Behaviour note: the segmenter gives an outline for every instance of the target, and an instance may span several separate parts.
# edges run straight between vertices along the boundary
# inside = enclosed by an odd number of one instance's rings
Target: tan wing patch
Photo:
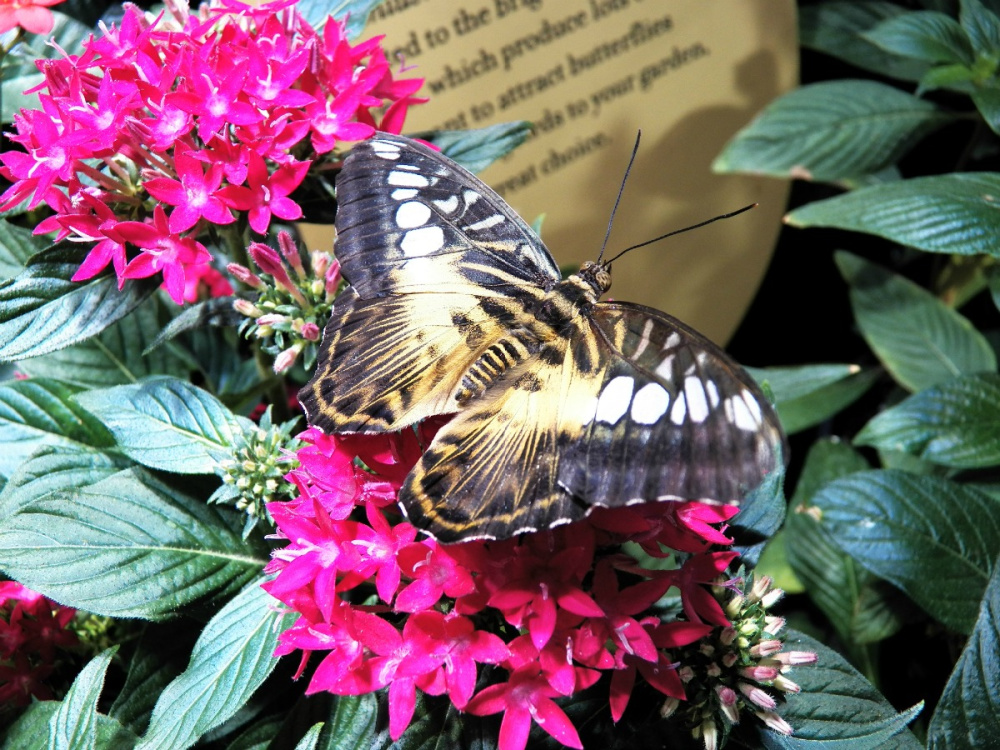
[[[581,426],[593,416],[594,399],[583,381],[592,376],[578,368],[579,358],[570,357],[565,338],[549,343],[535,358],[505,374],[483,398],[469,405],[439,432],[401,489],[400,499],[412,523],[443,542],[485,538],[506,538],[521,532],[537,530],[583,518],[589,509],[571,496],[558,482],[559,462],[564,449],[578,439]]]
[[[341,295],[325,333],[320,358],[314,376],[299,393],[310,423],[327,431],[376,432],[399,430],[429,416],[453,412],[459,408],[454,398],[463,375],[479,355],[505,332],[496,325],[495,303],[472,295],[422,293],[361,300],[351,288]]]

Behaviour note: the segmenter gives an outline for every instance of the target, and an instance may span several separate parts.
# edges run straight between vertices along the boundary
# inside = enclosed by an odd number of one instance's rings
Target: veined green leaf
[[[952,63],[971,65],[975,58],[968,35],[957,21],[943,13],[932,11],[916,11],[901,14],[878,24],[874,28],[862,33],[862,37],[888,52],[933,63]]]
[[[48,735],[49,723],[60,707],[60,701],[41,701],[33,703],[25,709],[14,724],[7,728],[0,742],[0,750],[49,750]],[[96,719],[96,746],[102,750],[131,750],[138,738],[116,721],[98,713]]]
[[[259,542],[242,540],[235,514],[206,504],[162,483],[142,469],[128,469],[84,487],[51,492],[18,507],[0,521],[0,547],[5,551],[0,566],[6,574],[60,603],[103,615],[158,620],[174,616],[180,608],[213,596],[222,596],[257,576],[269,558]]]
[[[815,442],[806,458],[785,524],[785,542],[789,563],[810,597],[826,615],[845,643],[850,644],[870,643],[888,637],[898,630],[901,624],[895,609],[885,605],[878,579],[856,563],[835,544],[821,523],[821,515],[812,503],[813,497],[824,485],[839,478],[869,468],[865,459],[847,444],[832,439]]]
[[[856,321],[864,337],[887,370],[902,386],[912,391],[921,390],[960,375],[994,371],[997,367],[996,357],[987,340],[960,314],[914,283],[883,268],[850,254],[841,252],[834,257],[841,272],[850,285],[850,298]]]
[[[796,367],[746,368],[759,383],[767,382],[774,395],[777,412],[786,433],[791,434],[815,425],[833,416],[865,393],[877,379],[879,371],[874,369],[863,371],[858,365],[840,364],[827,364]]]
[[[1000,375],[988,373],[961,377],[919,392],[873,418],[854,439],[857,444],[872,446],[882,450],[904,451],[937,464],[957,468],[981,468],[1000,465]]]
[[[96,448],[111,448],[114,443],[111,435],[100,422],[74,402],[73,397],[80,391],[77,387],[54,380],[42,379],[6,381],[0,385],[0,475],[9,476],[34,450],[43,445],[85,446]]]
[[[13,224],[6,220],[0,218],[0,279],[12,278],[21,272],[30,257],[45,248],[48,244],[44,239],[36,237],[29,230]]]
[[[864,38],[863,33],[884,20],[908,13],[906,8],[896,3],[867,0],[826,0],[820,3],[802,6],[799,10],[800,41],[804,47],[826,53],[858,67],[878,74],[909,81],[918,81],[927,70],[928,63],[887,52]]]
[[[118,647],[113,646],[92,659],[78,675],[58,709],[49,721],[49,749],[54,750],[75,750],[79,748],[96,748],[97,734],[97,703],[102,690],[107,669]]]
[[[473,130],[439,131],[427,133],[423,136],[441,148],[442,153],[473,172],[480,172],[498,159],[509,153],[524,142],[531,130],[531,123],[524,121],[511,121]]]
[[[183,637],[178,637],[178,624],[147,623],[128,661],[128,669],[125,682],[107,713],[138,736],[145,733],[157,698],[162,692],[186,667],[190,655],[191,641]]]
[[[31,377],[60,377],[69,382],[91,388],[133,383],[151,375],[166,375],[183,376],[188,372],[187,366],[166,347],[147,354],[144,350],[159,334],[161,327],[157,314],[157,300],[151,297],[129,315],[112,324],[95,337],[52,353],[24,361],[18,367]]]
[[[0,361],[14,361],[39,356],[88,339],[131,312],[155,289],[155,282],[148,280],[132,280],[119,292],[114,275],[104,274],[84,282],[70,281],[84,258],[77,249],[57,246],[34,255],[18,276],[0,286]]]
[[[959,747],[984,748],[993,745],[1000,734],[1000,642],[1000,564],[994,570],[980,607],[978,619],[972,632],[945,688],[929,726],[927,747],[931,750],[946,750]]]
[[[907,726],[922,710],[922,703],[900,713],[858,672],[839,654],[822,643],[794,630],[789,630],[784,651],[805,651],[817,653],[817,663],[793,667],[787,676],[802,688],[801,692],[787,695],[787,703],[781,708],[780,715],[794,727],[795,733],[789,737],[760,729],[761,746],[771,749],[803,750],[807,747],[823,747],[832,750],[873,750],[877,748],[891,747]],[[920,747],[916,742],[903,743],[903,747]]]
[[[191,746],[205,733],[220,725],[236,713],[260,686],[278,662],[273,656],[280,632],[294,624],[294,612],[278,613],[273,606],[274,600],[259,587],[260,580],[254,580],[216,614],[204,629],[196,644],[188,668],[163,691],[154,709],[149,728],[138,747],[142,750],[182,750]]]
[[[719,172],[746,172],[823,181],[840,180],[879,171],[895,162],[920,139],[933,130],[953,120],[953,116],[929,102],[882,83],[863,80],[841,80],[808,85],[784,95],[770,104],[728,144],[713,164],[713,170]]]
[[[113,434],[120,449],[137,462],[150,467],[176,473],[209,474],[214,472],[219,461],[229,456],[229,449],[241,424],[240,419],[207,392],[185,381],[168,378],[155,378],[140,384],[86,392],[77,397],[78,403],[102,421]]]
[[[1000,49],[1000,20],[995,13],[988,9],[978,0],[961,0],[960,4],[959,19],[961,26],[966,32],[977,55],[987,56],[995,59]]]
[[[873,234],[904,245],[931,252],[966,255],[985,254],[1000,258],[1000,173],[955,173],[944,175],[916,178],[861,189],[836,197],[807,204],[787,215],[786,222],[797,227],[825,226]]]
[[[860,472],[828,483],[814,495],[814,503],[822,514],[822,525],[836,545],[869,570],[897,586],[933,617],[960,633],[971,633],[982,597],[1000,549],[1000,503],[988,495],[941,478],[915,475],[893,470]]]

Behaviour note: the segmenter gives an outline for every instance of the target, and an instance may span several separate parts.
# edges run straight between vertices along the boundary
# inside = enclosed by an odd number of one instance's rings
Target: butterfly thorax
[[[560,358],[562,347],[557,344],[573,338],[572,329],[580,324],[580,316],[587,313],[610,286],[610,274],[604,266],[593,262],[586,262],[579,272],[553,286],[530,315],[524,312],[525,325],[513,329],[505,336],[481,353],[463,377],[455,397],[458,403],[463,406],[484,394],[503,374],[536,355],[546,347],[555,347],[554,355]],[[517,387],[532,388],[532,373],[525,373],[524,377],[517,380]]]

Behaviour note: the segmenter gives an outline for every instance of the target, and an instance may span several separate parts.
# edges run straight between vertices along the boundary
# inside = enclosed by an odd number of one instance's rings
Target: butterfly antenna
[[[603,264],[607,267],[616,260],[628,252],[654,243],[669,237],[695,229],[705,226],[719,220],[731,218],[756,207],[758,203],[754,203],[734,211],[721,215],[717,216],[693,225],[667,233],[639,244],[634,245],[625,249]]]
[[[621,183],[619,191],[611,213],[605,237],[599,254],[596,262],[600,263],[611,234],[614,218],[619,206],[625,186],[636,157],[640,142],[641,136],[641,130],[638,130],[635,142],[629,162]]]

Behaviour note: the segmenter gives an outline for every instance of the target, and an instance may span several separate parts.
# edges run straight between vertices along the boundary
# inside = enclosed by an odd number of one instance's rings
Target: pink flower
[[[223,176],[222,166],[216,163],[203,170],[201,163],[188,149],[175,153],[177,179],[158,177],[145,181],[144,186],[154,198],[176,207],[170,216],[169,228],[172,233],[178,234],[192,228],[203,217],[212,224],[223,225],[231,223],[236,220],[218,195]]]
[[[16,27],[20,27],[29,33],[40,34],[47,34],[52,30],[54,23],[54,17],[47,7],[58,4],[64,0],[0,0],[0,35]]]

